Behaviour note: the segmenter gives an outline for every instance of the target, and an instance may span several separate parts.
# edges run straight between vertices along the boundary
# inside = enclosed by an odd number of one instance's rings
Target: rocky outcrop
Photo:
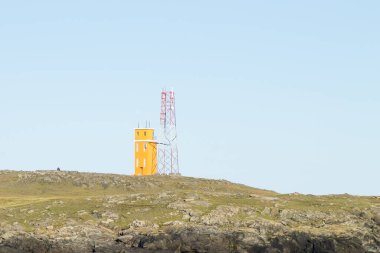
[[[347,195],[316,196],[297,194],[281,194],[234,184],[224,181],[176,177],[131,177],[115,175],[68,172],[0,172],[0,253],[18,253],[119,252],[189,252],[296,253],[373,253],[380,252],[380,197],[359,197]]]
[[[128,231],[121,231],[118,236],[107,233],[101,232],[82,234],[82,233],[63,238],[31,235],[26,233],[18,233],[10,235],[1,235],[0,248],[0,253],[24,253],[35,252],[44,253],[95,252],[216,252],[255,252],[259,253],[288,252],[298,252],[323,253],[332,252],[351,253],[380,252],[378,242],[371,245],[365,245],[362,243],[370,238],[365,239],[364,235],[360,237],[353,235],[349,237],[345,236],[321,235],[317,236],[302,232],[288,231],[271,231],[271,235],[263,234],[256,230],[246,231],[222,231],[215,227],[203,226],[193,226],[189,227],[175,226],[171,226],[159,233],[137,233],[132,230]],[[81,231],[89,230],[82,227]],[[266,229],[264,225],[261,229]]]

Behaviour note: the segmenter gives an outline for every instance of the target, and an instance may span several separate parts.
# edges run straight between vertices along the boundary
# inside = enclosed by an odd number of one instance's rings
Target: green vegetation
[[[24,172],[2,171],[0,175],[0,220],[4,224],[17,224],[27,231],[36,230],[46,230],[52,226],[56,229],[71,223],[90,224],[100,225],[116,231],[127,228],[134,220],[142,220],[149,224],[156,224],[159,228],[166,223],[174,221],[217,224],[228,227],[239,222],[248,222],[253,219],[275,222],[285,219],[288,224],[296,228],[301,228],[305,226],[315,226],[321,223],[319,219],[323,220],[323,224],[329,224],[327,216],[334,212],[336,219],[359,212],[366,212],[372,208],[380,205],[380,197],[361,197],[345,195],[323,196],[316,196],[296,194],[281,194],[218,180],[197,179],[186,177],[157,176],[147,177],[136,177],[117,175],[70,172],[41,171],[37,172]],[[233,213],[226,221],[216,220],[220,212]],[[217,211],[222,207],[227,207],[231,209]],[[309,214],[317,211],[316,218]],[[331,228],[336,223],[331,221]],[[304,219],[303,214],[310,215]],[[238,208],[235,214],[233,208]]]

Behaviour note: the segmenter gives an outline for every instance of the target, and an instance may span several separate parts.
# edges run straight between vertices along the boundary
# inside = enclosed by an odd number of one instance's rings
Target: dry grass
[[[374,205],[380,205],[380,199],[375,197],[359,197],[343,195],[337,196],[282,195],[274,192],[249,187],[224,181],[178,177],[161,176],[147,177],[136,177],[116,175],[68,172],[24,172],[2,171],[0,175],[0,222],[10,224],[18,223],[27,230],[40,229],[50,225],[60,227],[72,221],[79,222],[91,222],[97,224],[104,224],[115,230],[125,228],[134,220],[145,220],[159,225],[169,221],[182,220],[183,212],[169,208],[168,205],[176,201],[181,201],[189,206],[193,210],[205,214],[209,213],[217,207],[223,205],[235,206],[254,210],[251,214],[239,213],[238,218],[242,220],[254,217],[270,220],[275,220],[279,217],[262,213],[265,207],[306,211],[315,211],[328,212],[335,211],[350,212],[355,208],[365,210]],[[208,203],[208,205],[197,205],[184,200],[193,199]],[[106,224],[109,212],[118,215],[110,224]],[[163,192],[168,196],[160,196]]]

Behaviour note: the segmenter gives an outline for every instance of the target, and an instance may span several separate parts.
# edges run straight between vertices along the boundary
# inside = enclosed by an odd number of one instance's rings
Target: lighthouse
[[[136,128],[135,131],[135,171],[134,176],[144,176],[153,175],[157,174],[157,141],[155,140],[154,129],[152,128]]]

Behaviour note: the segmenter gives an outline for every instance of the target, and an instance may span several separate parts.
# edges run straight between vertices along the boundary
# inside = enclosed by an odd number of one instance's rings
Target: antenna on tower
[[[158,153],[158,170],[159,174],[169,174],[180,175],[178,157],[177,135],[176,124],[175,94],[173,87],[169,92],[164,88],[161,93],[161,104],[160,123],[161,129],[160,138],[160,142],[164,145],[160,145]]]

